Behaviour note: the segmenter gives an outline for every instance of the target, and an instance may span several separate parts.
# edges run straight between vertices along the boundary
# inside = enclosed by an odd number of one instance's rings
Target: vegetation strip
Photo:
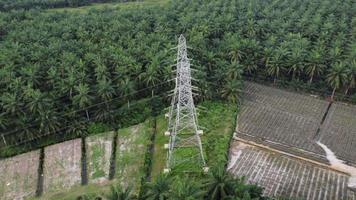
[[[83,185],[87,185],[88,183],[88,178],[87,161],[87,152],[86,137],[82,137],[81,140],[81,158],[81,184]]]
[[[38,174],[37,181],[36,196],[40,196],[43,192],[44,175],[44,165],[45,153],[44,148],[41,148],[39,152],[39,160],[38,171],[37,176]]]
[[[114,131],[114,133],[112,143],[112,150],[110,160],[110,164],[109,175],[108,179],[110,180],[114,179],[116,170],[116,159],[117,147],[118,137],[118,133],[119,131],[118,130]]]

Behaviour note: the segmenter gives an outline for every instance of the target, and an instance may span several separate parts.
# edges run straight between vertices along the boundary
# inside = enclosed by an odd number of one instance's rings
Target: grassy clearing
[[[24,196],[29,195],[34,195],[36,190],[37,174],[38,165],[39,161],[39,151],[33,151],[27,153],[10,158],[5,159],[0,161],[0,199],[20,199]]]
[[[165,149],[164,148],[164,144],[168,143],[168,137],[164,135],[164,133],[167,129],[168,124],[168,120],[163,116],[162,115],[157,117],[157,132],[154,144],[154,149],[152,165],[152,170],[151,174],[153,178],[158,176],[163,170],[165,166],[167,150]]]
[[[150,135],[152,132],[152,124],[150,124],[150,120],[146,120],[145,122],[128,128],[120,129],[119,132],[117,151],[116,170],[115,180],[101,184],[90,184],[86,186],[76,186],[68,191],[54,194],[47,194],[40,198],[33,199],[64,200],[74,199],[80,195],[87,194],[88,196],[96,194],[102,196],[109,191],[111,185],[120,184],[125,186],[129,185],[134,186],[135,192],[139,189],[141,177],[145,176],[143,165],[145,155],[147,147],[150,143]],[[236,106],[222,102],[204,102],[199,105],[205,107],[205,111],[201,111],[199,117],[199,124],[203,127],[204,133],[202,140],[207,162],[210,168],[225,165],[227,161],[227,155],[230,139],[234,129],[236,113]],[[157,133],[154,145],[154,153],[152,163],[152,179],[162,172],[165,166],[167,150],[164,148],[164,144],[168,143],[168,137],[164,135],[168,124],[163,115],[157,116]],[[189,149],[181,151],[184,155],[192,153]]]
[[[108,8],[113,9],[135,9],[144,7],[157,6],[164,6],[168,4],[170,0],[143,0],[145,1],[135,2],[122,2],[102,3],[96,3],[86,6],[79,7],[73,8],[57,8],[49,9],[46,11],[53,12],[66,12],[64,11],[73,12],[86,12],[92,9],[94,9],[103,10]]]
[[[212,168],[222,166],[226,164],[228,157],[228,151],[230,140],[234,130],[235,126],[236,113],[237,109],[236,105],[220,102],[213,102],[209,101],[199,104],[204,108],[198,116],[199,124],[204,131],[202,138],[203,147],[205,152],[205,158],[209,167]],[[168,137],[163,135],[167,128],[167,120],[163,116],[159,116],[157,122],[157,134],[155,142],[155,148],[152,171],[152,177],[154,178],[163,171],[165,166],[167,149],[164,149],[164,144],[168,143]],[[184,149],[177,153],[182,156],[190,155],[195,155],[197,154],[190,149]],[[188,163],[178,168],[183,171],[188,167],[196,167],[193,163]]]
[[[152,132],[152,129],[150,124],[150,120],[146,120],[145,122],[132,127],[127,128],[119,130],[118,135],[117,155],[116,162],[116,175],[115,173],[116,182],[124,187],[129,186],[133,187],[134,191],[138,192],[141,179],[145,174],[144,167],[144,163],[145,155],[147,147],[150,143],[150,136]]]
[[[87,138],[86,137],[87,149],[87,161],[88,165],[87,167],[88,171],[89,179],[90,182],[94,181],[95,182],[97,181],[102,182],[107,180],[109,172],[110,164],[110,159],[112,151],[112,141],[114,136],[114,132],[106,132],[104,133],[99,135],[91,136]]]
[[[110,187],[115,183],[113,182],[108,182],[104,184],[91,184],[84,186],[75,186],[73,187],[69,190],[52,194],[54,193],[46,194],[42,195],[44,196],[34,198],[30,198],[30,200],[71,200],[78,199],[76,198],[83,195],[92,196],[104,196],[110,191]]]
[[[228,149],[230,144],[230,140],[234,131],[236,122],[234,121],[236,120],[237,106],[236,105],[223,102],[205,102],[200,105],[206,108],[205,112],[201,112],[199,119],[199,125],[203,127],[204,133],[203,138],[202,136],[203,147],[207,156],[207,163],[210,168],[214,167],[218,167],[227,163],[228,157]]]

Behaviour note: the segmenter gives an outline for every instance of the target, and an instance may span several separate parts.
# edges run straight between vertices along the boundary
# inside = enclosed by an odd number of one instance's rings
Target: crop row
[[[242,107],[239,117],[237,132],[241,134],[248,134],[256,137],[290,146],[301,148],[313,152],[321,153],[320,148],[317,147],[313,141],[313,137],[318,129],[318,121],[313,119],[300,116],[293,113],[284,111],[271,107],[252,102],[246,102]]]
[[[331,107],[321,129],[320,133],[321,137],[321,142],[326,145],[339,156],[356,164],[356,106],[345,105],[338,103],[334,103]]]
[[[321,100],[308,96],[286,91],[271,87],[265,86],[247,81],[245,89],[245,96],[248,101],[254,101],[259,103],[265,105],[271,106],[279,109],[285,111],[304,117],[310,117],[316,120],[321,120],[328,106],[328,102]]]
[[[264,193],[269,196],[276,197],[287,197],[305,199],[312,199],[316,200],[321,199],[325,199],[356,200],[356,194],[347,189],[348,176],[331,170],[325,169],[316,165],[291,158],[277,153],[273,153],[262,149],[235,142],[230,151],[232,156],[230,158],[230,172],[236,176],[245,176],[247,181],[250,183],[257,184],[265,188]]]

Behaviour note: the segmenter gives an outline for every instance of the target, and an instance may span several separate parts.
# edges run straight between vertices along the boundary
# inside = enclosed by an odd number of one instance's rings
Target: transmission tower
[[[169,117],[169,122],[168,129],[165,133],[165,135],[170,137],[169,144],[164,145],[168,151],[165,172],[169,172],[171,169],[187,163],[192,163],[205,171],[208,171],[204,157],[200,135],[202,135],[203,131],[198,129],[198,123],[195,105],[194,105],[191,80],[191,72],[190,63],[187,54],[186,38],[180,34],[178,46],[176,78],[176,83],[169,112],[167,117]]]

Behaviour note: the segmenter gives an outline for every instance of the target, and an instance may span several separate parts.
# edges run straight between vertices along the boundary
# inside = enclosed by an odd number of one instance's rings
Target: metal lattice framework
[[[169,113],[169,124],[168,129],[165,133],[165,135],[170,136],[169,144],[166,145],[168,152],[165,172],[170,170],[170,169],[186,162],[192,161],[202,167],[206,171],[207,169],[204,157],[200,135],[204,132],[198,129],[198,123],[196,109],[194,103],[192,90],[190,61],[187,56],[186,38],[182,34],[179,38],[177,60],[176,83]],[[179,150],[185,148],[193,148],[188,155],[186,154],[180,156],[176,155]]]

